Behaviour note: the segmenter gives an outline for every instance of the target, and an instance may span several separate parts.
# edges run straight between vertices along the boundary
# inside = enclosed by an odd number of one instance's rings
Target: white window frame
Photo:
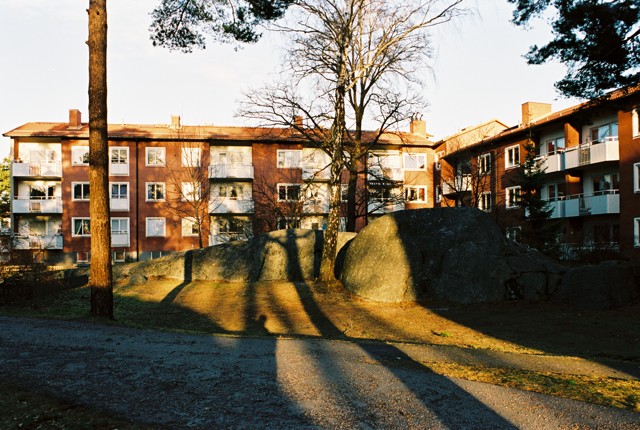
[[[129,147],[127,146],[112,146],[114,147],[109,147],[109,163],[111,164],[120,165],[129,164]],[[115,163],[111,160],[113,160],[112,153],[115,151],[121,151],[124,150],[126,154],[126,161],[124,162],[119,162]],[[120,157],[118,157],[119,161]]]
[[[237,184],[228,184],[226,185],[220,185],[218,189],[218,194],[220,198],[230,200],[243,200],[244,186]],[[236,194],[234,197],[233,194],[234,189]]]
[[[145,201],[148,202],[158,202],[165,201],[166,199],[166,183],[164,182],[146,182],[145,185]],[[150,199],[149,196],[149,188],[152,186],[158,186],[161,185],[163,190],[163,198],[159,199],[158,198],[154,199]]]
[[[489,212],[493,209],[492,195],[491,191],[487,191],[489,192],[483,192],[480,194],[479,209],[488,212]]]
[[[520,166],[520,145],[514,145],[504,149],[505,157],[505,169],[511,169]],[[510,154],[513,153],[513,155]]]
[[[146,217],[145,220],[145,236],[148,237],[166,237],[166,218],[162,217]],[[157,233],[158,234],[150,234],[150,222],[161,222],[162,227],[162,231]]]
[[[483,153],[485,154],[481,154],[478,158],[478,172],[481,174],[487,174],[491,172],[492,165],[491,164],[491,153]]]
[[[199,237],[199,228],[195,218],[193,217],[186,217],[181,220],[181,224],[182,237]],[[194,227],[196,227],[196,231],[194,233]]]
[[[183,167],[199,167],[201,164],[202,152],[200,147],[181,147],[181,161]]]
[[[341,184],[341,202],[347,202],[348,200],[348,184]]]
[[[127,253],[125,252],[127,251],[113,251],[113,261],[118,263],[121,262],[126,262]]]
[[[89,237],[91,236],[90,231],[90,218],[88,217],[74,217],[73,216],[71,225],[72,231],[72,237]],[[87,226],[89,231],[89,233],[83,233],[77,234],[76,231],[76,221],[83,222],[88,222]],[[81,229],[84,230],[84,227]]]
[[[166,147],[150,147],[145,147],[145,167],[166,167]],[[150,162],[150,158],[153,154],[153,160],[154,161]],[[157,153],[155,155],[152,153]]]
[[[632,135],[635,139],[636,138],[640,137],[640,106],[636,106],[632,111]]]
[[[633,166],[633,171],[634,191],[636,193],[640,193],[640,161],[639,163],[635,163]]]
[[[80,252],[76,252],[76,263],[82,263],[82,264],[91,262],[90,261],[90,252],[86,251],[78,251]]]
[[[302,168],[302,150],[284,149],[277,149],[277,158],[276,162],[277,168]]]
[[[77,145],[71,147],[71,154],[72,166],[89,166],[89,159],[88,161],[89,154],[89,146]],[[87,162],[77,162],[76,159],[83,159],[83,155],[85,152],[87,155]]]
[[[89,182],[82,181],[80,182],[72,182],[71,191],[72,202],[73,201],[88,201],[90,200],[90,191]],[[83,190],[82,197],[78,199],[75,195],[75,187],[78,185],[86,185],[89,196],[89,197],[85,197],[84,188],[83,186],[82,188],[82,192]]]
[[[427,171],[427,153],[403,153],[403,166],[406,171]],[[407,167],[407,158],[415,160],[418,166],[422,165],[422,167],[418,167],[414,168]],[[418,161],[422,158],[423,162],[422,164]]]
[[[442,189],[441,185],[436,185],[434,188],[434,199],[435,203],[441,203],[442,201]]]
[[[110,199],[124,199],[128,200],[130,191],[129,190],[129,182],[110,182],[109,185],[109,191]],[[120,188],[121,184],[126,186],[126,195],[122,198],[118,192],[118,197],[114,197],[113,192],[113,186],[116,185]]]
[[[549,156],[564,152],[566,148],[566,141],[564,136],[559,137],[545,140],[544,148],[545,154],[543,155]],[[554,150],[550,152],[549,149],[549,144],[553,144]],[[558,142],[562,141],[562,148],[559,148]]]
[[[639,248],[640,246],[640,217],[636,217],[638,218],[634,218],[634,247]]]
[[[412,203],[426,203],[427,201],[427,186],[405,186],[404,188],[404,192],[405,202]],[[420,193],[421,195],[420,190],[422,190],[423,199],[409,200],[408,195],[408,191],[411,189],[416,189],[419,197]]]
[[[300,217],[278,217],[277,221],[277,225],[278,229],[302,228],[301,227],[301,222],[302,222]]]
[[[505,188],[505,205],[506,209],[515,209],[520,208],[521,188],[521,186],[511,186],[513,187],[509,187]],[[515,193],[514,197],[517,201],[515,205],[511,205],[511,195],[510,197],[511,192],[515,192]]]
[[[300,201],[301,198],[302,188],[301,184],[286,183],[278,183],[277,186],[277,198],[278,202],[293,202]],[[289,199],[289,191],[288,191],[290,187],[297,187],[298,189],[298,198],[296,199]],[[280,191],[283,186],[285,189],[285,196],[288,198],[282,199],[280,197]]]

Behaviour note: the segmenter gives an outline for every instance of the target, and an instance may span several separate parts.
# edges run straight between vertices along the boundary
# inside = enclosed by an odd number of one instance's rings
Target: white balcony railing
[[[129,234],[129,232],[124,231],[122,232],[118,232],[112,231],[111,236],[111,246],[114,247],[128,247],[130,243]]]
[[[551,218],[559,218],[585,216],[591,215],[616,214],[620,214],[620,201],[619,190],[607,190],[588,195],[586,194],[578,194],[566,196],[555,200],[549,201],[550,206],[553,210]]]
[[[22,162],[14,161],[12,164],[12,175],[15,177],[54,177],[59,178],[62,174],[62,166],[60,162]]]
[[[324,214],[329,212],[329,202],[320,200],[307,200],[303,202],[303,212],[308,214],[315,213],[320,213]]]
[[[37,235],[22,236],[18,236],[14,237],[14,245],[15,249],[23,250],[34,249],[43,249],[56,250],[63,249],[63,236],[58,234],[54,235]]]
[[[216,235],[209,235],[209,246],[213,246],[222,244],[237,240],[247,240],[247,234],[238,232],[239,233],[220,233]]]
[[[252,164],[213,164],[208,167],[209,175],[209,179],[228,178],[234,178],[253,179],[254,175],[254,170]]]
[[[567,149],[564,153],[565,161],[564,160],[565,168],[568,169],[595,164],[608,161],[619,161],[619,147],[618,136],[606,138],[604,141],[596,143],[589,143]]]
[[[369,166],[367,175],[368,181],[404,181],[404,171],[402,168],[382,167],[373,165],[375,166]]]
[[[109,166],[109,173],[110,175],[119,176],[128,176],[129,174],[129,163],[110,163]]]
[[[33,213],[52,214],[58,214],[62,213],[62,199],[59,197],[48,198],[46,197],[38,198],[18,196],[13,200],[13,212],[17,214]]]
[[[471,191],[471,175],[458,175],[453,178],[453,181],[443,181],[442,186],[442,195],[449,195]]]
[[[209,205],[210,209],[210,213],[214,214],[237,213],[252,213],[254,210],[254,200],[241,200],[229,198],[219,198],[211,201]]]
[[[368,213],[373,214],[384,214],[402,210],[406,209],[405,208],[404,202],[400,201],[397,199],[392,199],[384,200],[377,199],[373,200],[370,200],[368,204]]]
[[[307,167],[303,166],[302,169],[302,178],[304,181],[323,180],[330,180],[330,168]]]
[[[113,211],[128,211],[129,209],[129,198],[112,198],[114,197],[110,198],[110,209]]]

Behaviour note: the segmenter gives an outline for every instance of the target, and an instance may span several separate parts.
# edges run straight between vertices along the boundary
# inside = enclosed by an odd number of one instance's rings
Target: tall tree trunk
[[[89,53],[89,141],[90,151],[89,184],[91,192],[90,207],[91,258],[90,273],[91,299],[91,315],[113,319],[113,300],[112,281],[109,198],[108,193],[108,146],[107,123],[107,17],[106,0],[89,0],[89,35],[88,39]]]

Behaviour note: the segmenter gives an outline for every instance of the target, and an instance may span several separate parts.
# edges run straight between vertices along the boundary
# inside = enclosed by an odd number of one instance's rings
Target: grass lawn
[[[186,284],[173,280],[155,280],[139,285],[117,285],[114,290],[116,323],[136,327],[188,332],[245,336],[320,337],[336,339],[362,339],[448,345],[474,349],[487,349],[526,354],[544,354],[581,357],[596,361],[603,358],[622,359],[640,363],[640,305],[609,311],[586,311],[553,304],[532,304],[517,302],[488,305],[460,306],[429,306],[417,303],[389,304],[366,301],[349,293],[340,285],[280,282],[266,282],[246,284],[215,283],[198,281]],[[476,380],[637,411],[640,412],[640,381],[623,380],[440,363],[425,363],[431,370],[444,375]],[[0,308],[0,312],[6,314],[73,319],[88,319],[90,291],[86,288],[79,288],[29,302]]]

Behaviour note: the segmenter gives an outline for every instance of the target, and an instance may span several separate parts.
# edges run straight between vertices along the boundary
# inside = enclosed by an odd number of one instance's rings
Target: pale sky
[[[209,41],[206,50],[184,54],[153,47],[148,37],[149,13],[160,0],[108,0],[109,33],[108,46],[108,107],[110,123],[168,123],[172,114],[181,115],[183,124],[245,125],[247,121],[233,116],[244,91],[273,81],[281,53],[273,37],[266,36],[258,44],[236,51],[232,47]],[[549,28],[541,22],[528,32],[509,23],[512,7],[506,0],[465,0],[477,12],[440,28],[433,35],[433,45],[437,51],[431,73],[425,73],[424,95],[431,105],[424,113],[428,132],[439,139],[466,127],[494,118],[516,126],[520,117],[520,105],[525,101],[551,102],[555,111],[579,102],[560,98],[552,84],[564,76],[564,68],[560,65],[528,66],[522,56],[533,43],[544,44],[550,37]],[[81,109],[84,121],[88,120],[88,81],[87,14],[88,0],[0,0],[0,134],[28,122],[67,122],[69,108]],[[4,157],[9,151],[9,139],[2,137],[0,141],[0,156]]]

